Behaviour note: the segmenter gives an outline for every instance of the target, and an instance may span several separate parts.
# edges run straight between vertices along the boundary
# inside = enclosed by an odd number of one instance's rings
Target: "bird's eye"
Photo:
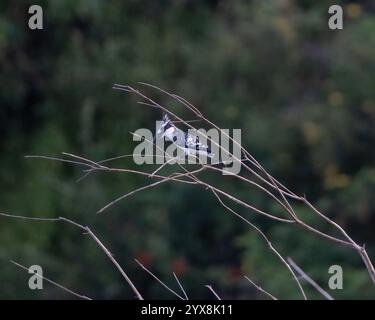
[[[173,142],[176,142],[177,140],[177,136],[173,136]]]

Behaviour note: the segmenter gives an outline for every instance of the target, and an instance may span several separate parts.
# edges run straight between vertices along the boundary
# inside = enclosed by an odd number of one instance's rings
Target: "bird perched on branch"
[[[162,126],[157,130],[157,135],[161,135],[161,137],[166,138],[166,140],[170,141],[178,147],[183,149],[186,155],[191,154],[201,154],[205,155],[211,159],[214,155],[209,147],[205,144],[199,141],[199,135],[193,135],[180,129],[175,126],[166,113],[164,113]]]

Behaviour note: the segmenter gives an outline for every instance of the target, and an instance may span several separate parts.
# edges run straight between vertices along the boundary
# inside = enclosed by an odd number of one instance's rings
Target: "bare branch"
[[[106,210],[113,205],[129,196],[146,189],[154,187],[158,185],[169,181],[174,180],[177,178],[183,177],[189,175],[186,173],[182,173],[172,177],[166,177],[163,179],[153,183],[149,185],[144,186],[127,193],[117,198],[106,205],[97,212],[99,214]],[[199,169],[195,172],[202,171],[202,168]]]
[[[143,300],[143,298],[129,277],[124,271],[119,264],[114,258],[112,255],[106,248],[102,243],[92,232],[87,226],[86,228],[89,234],[98,244],[106,254],[108,257],[116,267],[125,279],[128,284],[131,288],[139,300]]]
[[[205,285],[205,287],[207,287],[214,295],[218,300],[222,300],[221,298],[216,292],[211,285]]]
[[[54,285],[71,294],[81,299],[88,300],[92,300],[92,299],[84,295],[79,294],[57,283],[37,273],[35,273],[35,275]],[[12,260],[10,260],[11,263],[27,271],[30,269]]]
[[[279,300],[271,294],[265,290],[260,286],[253,282],[248,276],[244,276],[244,278],[248,280],[253,286],[263,293],[269,297],[274,300]]]
[[[307,282],[313,287],[323,296],[328,300],[334,300],[334,298],[325,290],[320,286],[309,276],[291,259],[293,258],[288,257],[287,260],[288,262],[295,271]]]
[[[141,262],[136,259],[135,258],[135,262],[144,270],[149,274],[156,280],[164,287],[180,299],[183,300],[187,300],[172,289],[161,280],[154,274],[144,266]],[[184,294],[186,294],[185,291]]]
[[[185,300],[189,300],[185,290],[182,285],[177,276],[175,272],[173,272],[174,278],[175,276],[176,281],[180,287],[182,292],[183,292],[184,296],[185,296]]]

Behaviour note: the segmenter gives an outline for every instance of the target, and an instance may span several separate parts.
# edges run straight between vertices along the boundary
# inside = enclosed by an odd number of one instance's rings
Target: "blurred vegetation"
[[[177,93],[196,105],[215,122],[225,128],[242,128],[242,143],[271,172],[294,191],[306,195],[327,214],[338,222],[360,243],[366,243],[370,256],[375,260],[375,201],[373,195],[375,184],[375,8],[372,1],[334,1],[344,6],[344,30],[333,31],[327,28],[329,1],[318,0],[248,1],[190,0],[168,1],[109,1],[89,0],[37,1],[44,9],[44,31],[32,31],[27,28],[28,7],[36,2],[4,0],[0,4],[0,212],[49,217],[64,216],[91,227],[114,254],[146,298],[174,298],[133,262],[136,257],[169,284],[177,288],[172,272],[176,272],[191,298],[213,298],[204,284],[212,284],[223,298],[264,299],[241,275],[246,275],[280,298],[301,298],[292,278],[257,235],[221,207],[210,193],[193,186],[166,184],[122,201],[103,215],[94,214],[99,208],[117,196],[149,182],[147,178],[124,174],[95,174],[76,184],[80,169],[68,164],[22,158],[26,154],[59,155],[63,150],[98,160],[131,152],[135,144],[128,132],[143,127],[151,127],[160,116],[156,111],[141,107],[126,93],[110,90],[113,83],[137,85],[137,81],[145,81]],[[72,297],[47,283],[44,290],[30,291],[27,286],[28,274],[9,263],[11,259],[26,265],[42,264],[46,276],[74,290],[95,298],[133,298],[133,294],[109,261],[91,239],[69,225],[45,222],[27,222],[0,217],[0,298],[60,299]],[[360,258],[352,251],[327,242],[296,228],[265,220],[241,210],[265,230],[277,248],[290,257],[327,290],[330,264],[340,264],[344,271],[344,289],[331,292],[337,298],[375,298],[374,288]],[[242,197],[264,209],[273,210],[273,205],[261,194],[230,179],[224,179],[221,184],[229,190],[234,188]],[[322,229],[326,228],[301,206],[298,211]],[[309,298],[321,298],[306,285]],[[129,161],[121,160],[116,165],[125,167]]]

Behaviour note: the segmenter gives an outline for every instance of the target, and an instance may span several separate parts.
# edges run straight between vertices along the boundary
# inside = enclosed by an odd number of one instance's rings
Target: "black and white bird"
[[[183,149],[185,155],[196,155],[201,154],[206,156],[212,158],[214,155],[209,147],[203,143],[199,141],[198,135],[192,135],[176,127],[172,122],[166,113],[165,113],[163,117],[163,122],[156,134],[169,141],[170,141],[178,147]]]

